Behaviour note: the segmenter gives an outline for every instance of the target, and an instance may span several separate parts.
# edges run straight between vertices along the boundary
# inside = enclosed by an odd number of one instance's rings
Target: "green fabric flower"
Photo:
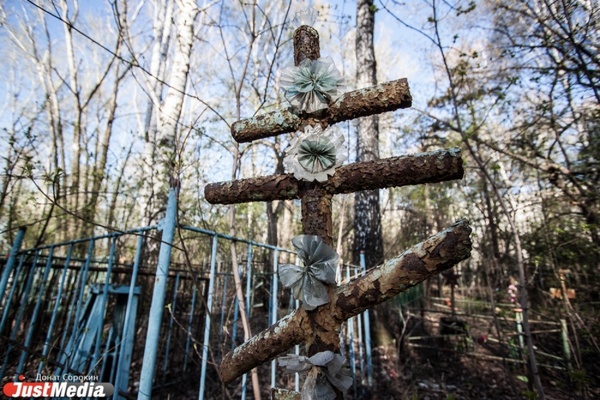
[[[346,153],[347,149],[344,145],[344,138],[340,131],[333,128],[328,128],[324,132],[320,126],[313,127],[307,126],[302,134],[300,134],[287,151],[287,155],[284,159],[284,163],[286,170],[300,180],[325,182],[329,176],[335,174],[335,169],[341,165],[347,158]]]
[[[305,309],[310,310],[329,302],[328,294],[326,285],[335,285],[335,273],[338,263],[339,257],[333,248],[325,243],[322,238],[316,235],[300,235],[292,238],[292,243],[297,250],[303,266],[288,264],[281,265],[279,269],[279,276],[282,283],[286,288],[291,288],[295,299],[302,301]]]
[[[304,59],[299,66],[292,66],[287,68],[282,71],[280,83],[285,92],[286,97],[293,107],[306,112],[311,113],[326,108],[342,94],[343,90],[343,78],[329,57],[316,60]]]
[[[300,143],[298,151],[298,161],[304,169],[314,174],[330,168],[335,165],[336,159],[336,150],[334,145],[328,137],[318,137],[312,140],[310,139],[305,139]]]

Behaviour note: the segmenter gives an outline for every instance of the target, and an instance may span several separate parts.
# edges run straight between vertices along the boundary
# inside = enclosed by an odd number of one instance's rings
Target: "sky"
[[[428,100],[432,97],[438,88],[435,83],[434,66],[431,60],[432,43],[419,33],[400,24],[395,18],[400,18],[419,29],[427,18],[429,10],[423,0],[409,0],[402,3],[391,0],[376,0],[376,20],[375,43],[378,68],[378,78],[380,82],[407,77],[411,90],[414,108],[424,109]],[[346,76],[354,75],[354,63],[355,1],[345,0],[317,0],[309,2],[300,0],[294,1],[301,8],[303,4],[311,3],[322,12],[316,24],[317,29],[321,32],[321,52],[323,56],[330,56]],[[26,0],[5,0],[1,5],[8,21],[16,17],[25,10],[32,13],[39,11]],[[80,0],[80,14],[93,18],[93,14],[104,15],[110,12],[110,2],[106,0]],[[75,26],[100,44],[111,47],[103,33],[97,26],[87,25],[82,17]],[[59,38],[62,34],[65,25],[59,20],[49,17],[49,26],[52,34]],[[395,113],[410,120],[416,117],[417,112],[413,110],[403,110]],[[91,47],[99,45],[74,33],[79,42]],[[7,85],[13,83],[0,79],[0,93],[8,94]],[[59,13],[50,0],[41,4],[51,12]],[[394,16],[389,14],[385,6],[398,13]],[[145,27],[143,34],[151,34],[151,27]],[[137,129],[126,124],[122,130]],[[11,116],[4,113],[0,118],[4,119]],[[5,97],[3,103],[8,103],[12,100]],[[127,145],[126,139],[121,145]],[[213,43],[217,48],[220,43]],[[6,34],[2,29],[0,35]],[[348,90],[355,89],[350,86]]]

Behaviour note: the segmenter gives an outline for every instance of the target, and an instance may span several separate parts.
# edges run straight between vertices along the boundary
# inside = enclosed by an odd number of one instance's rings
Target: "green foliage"
[[[530,230],[523,233],[523,244],[530,256],[530,262],[539,265],[552,265],[555,261],[559,266],[570,267],[578,266],[586,269],[594,270],[597,264],[598,248],[589,240],[587,223],[572,214],[561,214],[561,204],[552,202],[548,205],[552,207],[550,218],[546,226],[542,221],[531,221]]]
[[[469,3],[466,7],[462,8],[464,7],[461,5],[458,6],[456,10],[457,17],[458,16],[470,13],[475,10],[476,6],[475,0],[474,2],[473,0],[469,2]]]
[[[579,384],[586,384],[589,382],[589,378],[585,370],[575,369],[568,372],[569,376],[570,379]]]
[[[529,381],[527,376],[523,375],[517,375],[516,378],[517,379],[525,383],[527,383]]]
[[[394,304],[399,307],[403,305],[408,305],[423,297],[424,291],[423,283],[419,283],[418,285],[411,287],[404,291],[400,293],[390,301]]]
[[[56,168],[55,170],[45,173],[42,174],[42,178],[46,184],[57,184],[59,183],[61,178],[65,175],[64,171],[60,168]]]
[[[518,359],[520,354],[518,346],[516,343],[514,338],[510,337],[507,340],[507,344],[509,348],[509,358],[514,359]]]

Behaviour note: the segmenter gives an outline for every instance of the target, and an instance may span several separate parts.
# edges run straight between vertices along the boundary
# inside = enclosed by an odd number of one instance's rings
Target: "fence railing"
[[[161,398],[168,393],[180,398],[217,398],[226,389],[221,386],[215,367],[224,353],[243,342],[239,303],[235,293],[233,273],[237,271],[243,284],[246,308],[254,334],[298,307],[290,291],[279,287],[277,273],[280,260],[290,250],[189,226],[176,226],[171,202],[161,226],[153,226],[49,245],[33,249],[19,250],[24,232],[19,233],[4,267],[0,283],[0,379],[3,384],[23,376],[29,381],[44,379],[68,380],[72,376],[97,377],[99,382],[111,382],[115,388],[114,399],[131,398]],[[356,382],[371,380],[370,341],[367,314],[350,320],[343,333],[352,371]],[[298,377],[289,377],[273,363],[261,375],[263,386],[291,385],[298,389]],[[149,262],[154,256],[148,245],[160,235],[158,263]],[[360,273],[360,267],[344,266],[340,276],[347,278]],[[247,388],[245,376],[234,394],[245,398]],[[232,261],[230,249],[234,243],[240,257]]]

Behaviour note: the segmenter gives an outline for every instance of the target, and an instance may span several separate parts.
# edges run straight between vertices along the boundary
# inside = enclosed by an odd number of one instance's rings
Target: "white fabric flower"
[[[291,264],[281,265],[279,269],[279,276],[282,283],[286,288],[291,288],[295,299],[302,300],[304,309],[311,310],[330,301],[329,300],[326,284],[335,285],[335,273],[339,257],[333,248],[325,243],[322,238],[316,235],[300,235],[292,238],[292,243],[298,251],[298,254],[304,265],[303,267]]]
[[[319,13],[315,8],[308,8],[308,9],[296,12],[294,17],[293,23],[297,25],[297,27],[304,25],[313,26],[318,19]]]
[[[331,351],[322,351],[310,357],[301,356],[292,354],[278,358],[279,366],[284,366],[288,371],[295,372],[304,372],[309,371],[302,388],[301,395],[302,400],[335,399],[336,395],[334,387],[343,392],[349,389],[353,381],[347,368],[342,368],[344,357]]]
[[[284,160],[284,164],[288,172],[293,174],[296,178],[300,180],[325,182],[329,176],[335,174],[335,169],[341,165],[347,158],[343,135],[338,130],[331,127],[323,131],[319,124],[315,127],[307,126],[292,143]]]
[[[297,66],[290,66],[284,69],[281,74],[280,84],[285,92],[285,96],[294,108],[310,113],[326,108],[333,102],[343,93],[344,81],[342,76],[335,66],[330,57],[315,60],[305,59]]]

